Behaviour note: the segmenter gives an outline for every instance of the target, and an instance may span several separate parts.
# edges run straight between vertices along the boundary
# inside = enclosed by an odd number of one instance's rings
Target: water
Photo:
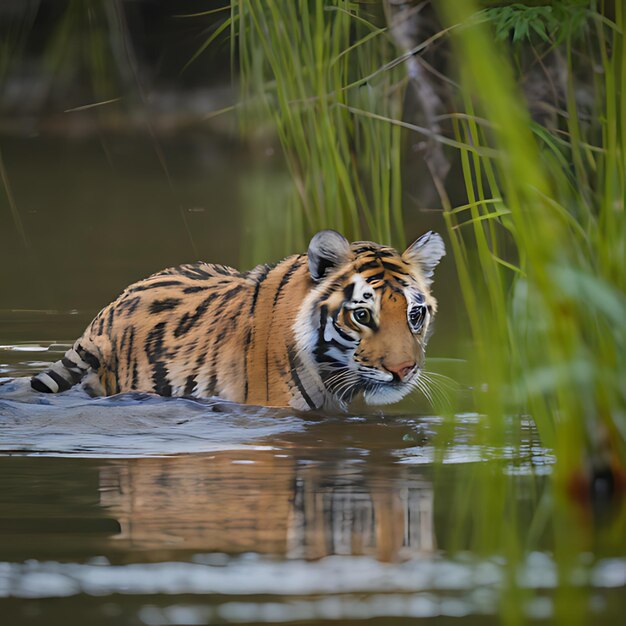
[[[551,494],[553,456],[541,446],[529,421],[509,420],[509,428],[522,428],[520,449],[483,445],[480,415],[458,414],[452,427],[437,416],[399,413],[325,416],[239,406],[216,399],[203,402],[129,394],[93,400],[79,390],[49,397],[31,393],[25,375],[56,359],[70,340],[66,341],[25,341],[2,345],[0,353],[3,380],[0,389],[0,610],[6,624],[296,624],[414,624],[416,619],[435,624],[496,624],[509,602],[528,623],[621,624],[626,571],[625,552],[606,553],[592,542],[568,553],[566,569],[553,536],[544,529],[539,540],[512,565],[505,544],[500,552],[479,550],[465,531],[476,520],[458,504],[479,481],[479,493],[500,484],[515,494],[514,519],[493,519],[491,532],[515,523],[535,525]],[[598,541],[590,527],[584,537]]]
[[[507,430],[520,435],[520,447],[486,444],[483,417],[468,411],[449,422],[437,416],[423,399],[377,412],[327,416],[237,406],[217,399],[202,402],[132,394],[93,400],[76,390],[57,396],[36,396],[25,378],[58,358],[98,310],[131,282],[167,266],[202,259],[245,267],[243,239],[254,240],[248,202],[254,200],[254,169],[228,135],[161,137],[169,181],[148,139],[119,135],[73,141],[33,135],[2,137],[2,154],[29,246],[19,239],[8,209],[0,215],[0,624],[54,625],[285,624],[395,624],[480,625],[505,623],[622,624],[626,573],[623,517],[619,526],[600,527],[586,509],[564,503],[554,490],[553,455],[541,445],[529,419],[502,418]],[[451,261],[445,258],[434,286],[440,302],[437,330],[429,346],[429,357],[459,356],[463,351],[463,319]],[[444,230],[440,214],[423,213],[407,231]],[[276,242],[267,241],[254,252],[270,262]],[[185,215],[193,237],[187,236],[181,214]]]

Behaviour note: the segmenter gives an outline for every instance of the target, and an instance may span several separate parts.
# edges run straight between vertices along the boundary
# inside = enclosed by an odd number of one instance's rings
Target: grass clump
[[[381,4],[361,4],[343,0],[322,1],[288,0],[240,0],[232,3],[231,23],[234,29],[234,57],[238,60],[242,94],[244,131],[270,126],[276,132],[291,179],[291,190],[286,199],[283,191],[278,206],[272,196],[256,203],[258,229],[254,238],[271,241],[272,256],[306,248],[310,234],[322,228],[335,228],[354,240],[366,237],[399,245],[405,244],[401,206],[401,129],[375,117],[401,118],[406,77],[400,65],[381,71],[389,59],[395,56],[393,42],[389,39]],[[271,230],[263,231],[263,224],[273,224]],[[356,115],[355,110],[372,115]],[[276,223],[283,225],[277,233]]]
[[[473,339],[476,380],[478,408],[492,419],[491,437],[504,437],[501,421],[506,414],[531,414],[545,443],[556,451],[563,478],[569,482],[577,471],[585,481],[607,468],[619,475],[626,437],[626,270],[625,163],[626,133],[624,8],[616,2],[614,15],[582,0],[529,6],[516,3],[482,9],[475,3],[439,2],[445,35],[451,32],[453,65],[459,77],[458,114],[453,114],[453,137],[438,137],[458,152],[467,202],[454,208],[441,181],[437,180]],[[382,3],[241,0],[232,4],[233,50],[239,62],[247,122],[258,128],[259,120],[275,128],[290,176],[290,184],[282,184],[279,201],[270,194],[259,206],[255,240],[269,240],[274,255],[305,248],[307,237],[318,228],[334,227],[353,238],[367,237],[403,246],[401,194],[402,129],[413,128],[402,119],[405,69],[385,24]],[[529,49],[533,65],[543,66],[550,54],[561,60],[562,93],[555,96],[546,118],[532,117],[519,86]],[[577,95],[583,85],[593,85],[594,101],[581,104]],[[276,250],[276,241],[287,241],[285,250]]]
[[[512,411],[532,414],[544,442],[555,450],[564,479],[571,480],[575,470],[583,470],[592,481],[594,473],[610,468],[620,474],[626,436],[626,299],[626,215],[624,211],[626,130],[624,10],[616,5],[615,22],[594,9],[593,3],[585,8],[586,28],[571,28],[562,36],[566,59],[565,110],[558,110],[558,126],[549,129],[531,120],[504,49],[494,44],[482,13],[470,3],[443,2],[445,22],[464,25],[454,35],[455,57],[462,82],[463,117],[455,125],[457,139],[466,145],[460,151],[468,205],[455,209],[448,205],[445,213],[476,347],[476,359],[489,391],[478,400],[495,421]],[[576,95],[578,85],[572,59],[575,52],[602,68],[594,73],[595,101],[582,122]],[[476,152],[476,145],[495,149],[495,158]],[[547,40],[552,50],[558,42]]]

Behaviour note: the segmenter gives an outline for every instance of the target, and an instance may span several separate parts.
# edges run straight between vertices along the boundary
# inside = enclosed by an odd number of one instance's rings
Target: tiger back
[[[312,237],[307,254],[290,256],[274,265],[260,265],[245,274],[226,266],[201,262],[167,269],[128,287],[115,301],[102,309],[62,359],[31,379],[31,387],[38,392],[61,392],[79,383],[92,395],[109,395],[131,391],[153,392],[160,395],[205,398],[215,396],[241,403],[292,407],[299,410],[345,408],[355,396],[362,393],[367,403],[380,404],[397,401],[417,385],[437,304],[430,292],[432,271],[446,251],[438,234],[428,232],[400,255],[395,249],[370,242],[350,243],[338,232],[325,230]]]

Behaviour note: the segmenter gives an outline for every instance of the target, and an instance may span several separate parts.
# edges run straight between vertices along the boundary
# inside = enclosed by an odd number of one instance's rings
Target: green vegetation
[[[624,410],[626,403],[626,301],[624,297],[626,228],[624,159],[626,108],[621,89],[626,69],[623,40],[624,13],[618,2],[614,21],[595,8],[595,3],[580,2],[528,7],[519,4],[483,9],[468,3],[441,3],[445,28],[437,37],[451,34],[455,72],[460,78],[451,137],[437,137],[458,152],[468,202],[453,208],[441,180],[437,180],[474,342],[473,359],[478,378],[477,408],[490,418],[492,436],[501,431],[502,415],[532,414],[544,443],[555,450],[568,481],[574,469],[594,471],[611,467],[617,471],[626,433]],[[415,129],[401,118],[406,55],[399,55],[383,19],[371,6],[340,1],[314,2],[233,2],[232,20],[241,72],[245,124],[258,128],[259,121],[274,123],[293,182],[288,204],[273,202],[273,211],[282,216],[269,223],[283,222],[291,247],[302,248],[311,232],[329,226],[349,233],[403,245],[400,199],[402,148],[401,128]],[[554,104],[555,123],[543,126],[532,120],[517,82],[523,67],[524,39],[533,51],[533,62],[540,65],[550,53],[565,55],[565,111]],[[575,95],[581,71],[596,97],[588,111],[581,112]],[[511,38],[515,48],[496,43],[489,30],[495,28],[499,39]],[[267,223],[268,207],[263,206],[259,223]]]
[[[256,207],[259,213],[257,237],[289,242],[283,253],[305,248],[311,232],[330,226],[356,239],[368,235],[377,240],[404,243],[401,206],[401,127],[386,123],[385,118],[400,119],[406,81],[405,72],[400,64],[386,67],[387,60],[395,56],[395,49],[388,36],[381,5],[375,4],[369,7],[373,14],[355,10],[355,4],[346,0],[312,3],[286,0],[232,2],[231,22],[238,36],[233,38],[241,83],[244,131],[255,132],[269,124],[276,130],[292,180],[291,193],[278,203],[271,194],[266,203]],[[269,224],[271,230],[264,230],[262,224]]]
[[[535,494],[518,494],[510,477],[485,465],[468,472],[454,497],[453,543],[487,554],[504,554],[511,568],[501,611],[507,623],[522,623],[525,596],[516,583],[515,567],[547,540],[555,551],[562,588],[556,612],[570,625],[584,621],[585,601],[570,584],[586,533],[572,526],[572,500],[590,506],[610,505],[595,498],[603,488],[623,490],[626,431],[626,236],[626,94],[626,13],[617,2],[614,16],[594,2],[560,2],[531,7],[517,4],[482,9],[472,2],[439,2],[444,30],[437,35],[451,38],[454,78],[459,81],[450,137],[435,137],[457,152],[467,200],[454,207],[442,180],[435,177],[473,338],[469,370],[474,372],[475,406],[484,417],[483,446],[519,446],[519,416],[531,415],[544,445],[553,450],[557,461],[554,483],[538,481]],[[339,1],[306,3],[276,0],[268,3],[238,2],[235,8],[246,116],[254,104],[275,124],[296,191],[288,208],[288,225],[298,249],[316,228],[331,227],[385,241],[402,242],[398,179],[403,156],[401,128],[410,133],[418,130],[401,118],[401,78],[406,58],[390,45],[388,28],[371,19],[363,5]],[[549,55],[554,55],[561,75],[546,116],[531,117],[519,84],[527,67],[542,68],[550,85]],[[624,506],[605,539],[617,546],[624,519]],[[522,528],[519,508],[526,497],[534,514]]]
[[[556,451],[560,467],[569,477],[573,468],[591,464],[593,470],[616,465],[626,434],[624,411],[626,404],[626,297],[626,235],[624,150],[626,146],[626,103],[621,87],[626,75],[626,52],[623,41],[624,13],[618,2],[615,23],[588,7],[586,29],[571,27],[561,34],[567,60],[566,110],[557,112],[560,119],[552,130],[531,121],[504,50],[494,46],[485,24],[474,24],[456,31],[455,56],[463,83],[464,116],[455,124],[457,138],[467,144],[460,154],[469,204],[460,208],[446,207],[446,217],[475,343],[478,368],[490,390],[480,399],[485,411],[495,421],[512,411],[532,414],[543,441]],[[574,51],[603,69],[584,68],[594,73],[594,103],[583,116],[575,97],[577,81],[572,62]],[[469,4],[445,3],[445,20],[470,23],[476,16]],[[476,151],[480,146],[496,150],[494,159]],[[547,47],[558,43],[547,37]]]

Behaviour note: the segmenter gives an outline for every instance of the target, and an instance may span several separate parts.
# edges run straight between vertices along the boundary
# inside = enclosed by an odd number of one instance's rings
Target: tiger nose
[[[384,364],[384,368],[390,372],[402,382],[414,369],[416,364],[415,361],[406,361],[401,363],[392,365]]]

